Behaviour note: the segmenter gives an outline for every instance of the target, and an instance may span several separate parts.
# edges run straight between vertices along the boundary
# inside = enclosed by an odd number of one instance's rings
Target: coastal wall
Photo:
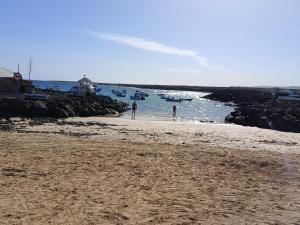
[[[110,85],[124,87],[133,87],[138,88],[153,89],[168,90],[185,91],[204,92],[213,92],[221,90],[225,90],[229,89],[238,90],[242,89],[243,90],[264,90],[264,88],[248,87],[219,87],[201,86],[197,86],[177,85],[159,85],[139,84],[126,84],[106,83],[98,83],[101,85]]]

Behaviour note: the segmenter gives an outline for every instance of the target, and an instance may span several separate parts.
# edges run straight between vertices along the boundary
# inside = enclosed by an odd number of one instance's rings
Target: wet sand
[[[118,118],[75,118],[57,123],[40,123],[15,119],[16,129],[11,132],[0,132],[0,224],[295,224],[300,223],[300,135],[233,125],[167,122],[163,121],[134,121]]]

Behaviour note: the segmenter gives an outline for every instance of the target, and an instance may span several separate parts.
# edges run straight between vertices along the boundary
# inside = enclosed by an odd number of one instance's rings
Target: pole
[[[30,57],[28,65],[29,79],[30,81],[31,79],[32,65],[33,64],[32,59],[32,57]]]
[[[19,79],[17,79],[16,86],[16,100],[18,100],[19,96]],[[19,73],[19,63],[18,65],[18,75]]]
[[[18,100],[19,96],[19,80],[17,80],[16,83],[16,100]]]

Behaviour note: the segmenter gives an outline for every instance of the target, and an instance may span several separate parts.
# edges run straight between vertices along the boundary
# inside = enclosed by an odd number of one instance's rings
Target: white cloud
[[[173,55],[192,58],[198,61],[201,67],[208,69],[214,69],[211,65],[210,66],[206,57],[200,56],[198,52],[191,50],[182,49],[175,47],[170,46],[160,43],[153,41],[146,40],[144,39],[131,36],[120,35],[116,34],[106,33],[97,32],[89,30],[87,30],[84,32],[95,37],[112,41],[129,46],[144,50],[149,51],[165,54]]]
[[[167,68],[164,70],[168,72],[183,73],[200,73],[201,71],[196,69],[184,68]]]

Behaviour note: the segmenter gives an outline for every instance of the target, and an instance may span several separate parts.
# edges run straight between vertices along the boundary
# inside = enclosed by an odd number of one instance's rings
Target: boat
[[[182,98],[182,101],[192,101],[192,98]]]
[[[130,99],[133,100],[145,100],[145,97],[144,96],[140,96],[135,94],[134,96],[130,96]]]
[[[122,91],[112,90],[112,93],[118,97],[126,97],[126,93],[120,92]]]
[[[135,95],[139,95],[144,97],[148,97],[149,95],[146,93],[139,90],[136,90]]]
[[[27,99],[43,100],[47,100],[49,99],[49,95],[36,93],[24,93],[24,98]]]
[[[53,85],[52,88],[52,90],[57,90],[55,91],[59,90],[59,86],[57,85]],[[51,88],[51,87],[50,86],[50,88]]]
[[[118,97],[126,97],[126,94],[119,92],[114,94]]]
[[[295,101],[300,101],[300,95],[294,95],[284,96],[280,95],[282,96],[278,96],[278,100]]]
[[[100,92],[101,90],[101,88],[97,86],[95,87],[94,88],[95,93],[96,92]]]
[[[171,97],[167,97],[166,100],[172,102],[182,102],[182,99],[178,98]]]
[[[275,90],[273,93],[274,97],[278,99],[278,100],[289,101],[300,101],[300,97],[299,93],[295,90],[291,90],[287,89],[288,90]]]
[[[297,98],[299,98],[300,100],[300,95],[295,94],[291,94],[290,97]]]

